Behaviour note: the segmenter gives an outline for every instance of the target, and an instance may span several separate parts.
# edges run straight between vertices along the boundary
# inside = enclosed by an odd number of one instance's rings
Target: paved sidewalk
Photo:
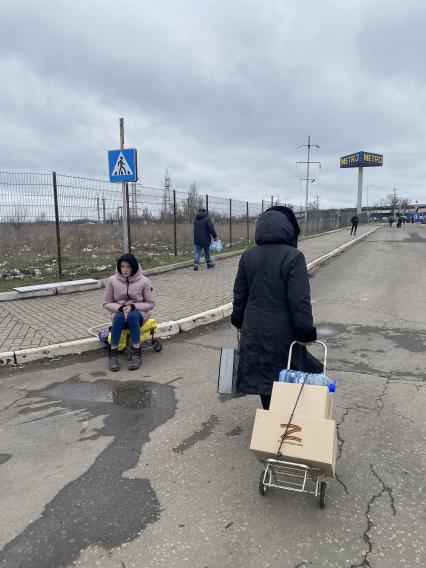
[[[41,297],[0,303],[0,352],[14,351],[80,339],[89,337],[88,328],[110,321],[109,315],[102,307],[103,288],[97,290],[54,296]],[[180,269],[152,276],[152,281],[156,290],[157,304],[154,315],[158,322],[177,320],[227,303],[232,301],[232,290],[240,255],[217,261],[216,269],[207,270],[203,263],[197,273],[191,268]],[[299,247],[303,252],[308,263],[334,249],[353,239],[347,229],[300,241]],[[357,237],[369,231],[371,226],[359,226]]]

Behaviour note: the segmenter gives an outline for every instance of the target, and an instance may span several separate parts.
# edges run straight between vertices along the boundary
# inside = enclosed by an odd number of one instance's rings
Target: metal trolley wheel
[[[320,508],[325,508],[326,504],[326,481],[325,483],[324,481],[320,483],[319,503]]]
[[[271,483],[271,471],[269,467],[267,470],[263,470],[261,473],[259,483],[259,492],[261,496],[267,496],[270,492],[270,487],[263,482],[267,481],[267,483]],[[265,473],[267,478],[266,480],[265,478]]]
[[[163,347],[162,343],[160,339],[153,339],[152,342],[152,346],[154,351],[158,353],[162,351]]]

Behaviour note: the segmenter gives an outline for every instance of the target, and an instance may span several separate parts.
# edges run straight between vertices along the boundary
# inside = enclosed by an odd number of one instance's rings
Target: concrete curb
[[[355,244],[363,240],[376,231],[382,227],[374,227],[373,229],[335,249],[318,258],[307,264],[308,271],[313,270],[317,266],[336,256],[340,254],[345,250],[351,247]]]
[[[97,350],[105,346],[96,336],[88,338],[40,347],[26,349],[13,352],[0,353],[0,365],[5,365],[22,364],[41,359],[47,359],[70,354],[79,354],[92,351]],[[162,338],[167,338],[180,332],[179,322],[174,321],[170,321],[158,325],[158,329],[156,336]]]
[[[13,365],[15,360],[15,356],[14,352],[4,352],[0,353],[0,366],[9,365]]]
[[[96,283],[64,287],[56,287],[43,290],[26,292],[11,291],[0,293],[0,302],[26,299],[31,298],[67,294],[93,290],[97,289],[104,288],[109,277],[98,280]],[[193,260],[181,262],[144,270],[146,276],[156,275],[193,266]],[[213,256],[215,261],[241,255],[247,248],[237,251],[233,251],[225,253],[221,253]],[[313,235],[304,236],[299,240],[304,240],[348,229],[348,227],[341,228]]]
[[[79,354],[103,348],[104,344],[96,337],[89,338],[11,352],[0,353],[0,365],[18,365],[37,360],[72,354]],[[158,325],[158,331],[156,335],[161,338],[165,338],[192,330],[197,327],[210,324],[228,318],[232,312],[232,301],[219,307],[189,316],[179,320],[162,323]],[[340,254],[346,250],[369,236],[381,227],[375,227],[370,231],[337,248],[307,264],[308,272],[330,259]]]

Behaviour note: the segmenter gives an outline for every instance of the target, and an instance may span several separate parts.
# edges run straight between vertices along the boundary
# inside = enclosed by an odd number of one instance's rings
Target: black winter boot
[[[113,372],[118,371],[119,371],[120,368],[118,358],[118,349],[110,349],[109,352],[109,370]]]
[[[131,358],[128,365],[128,369],[131,370],[136,370],[140,367],[141,363],[141,348],[136,348],[132,347],[132,351]]]

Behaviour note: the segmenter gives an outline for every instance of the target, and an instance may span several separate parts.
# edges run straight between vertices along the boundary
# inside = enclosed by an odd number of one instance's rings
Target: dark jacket
[[[353,225],[357,225],[359,221],[359,218],[357,216],[353,216],[351,219],[351,224]]]
[[[194,244],[203,247],[209,246],[211,242],[211,235],[215,239],[217,239],[217,235],[212,221],[206,212],[198,212],[194,220]]]
[[[231,320],[234,326],[241,329],[240,355],[238,377],[238,391],[250,394],[270,395],[273,381],[277,379],[280,371],[287,366],[289,347],[293,340],[308,342],[316,340],[316,329],[313,324],[308,275],[304,256],[297,248],[297,235],[295,228],[285,214],[275,210],[267,210],[260,218],[257,225],[255,237],[257,246],[244,252],[240,260],[238,271],[234,286],[234,300]],[[293,349],[292,368],[314,372],[320,372],[321,368],[309,366],[305,347],[298,345]]]

